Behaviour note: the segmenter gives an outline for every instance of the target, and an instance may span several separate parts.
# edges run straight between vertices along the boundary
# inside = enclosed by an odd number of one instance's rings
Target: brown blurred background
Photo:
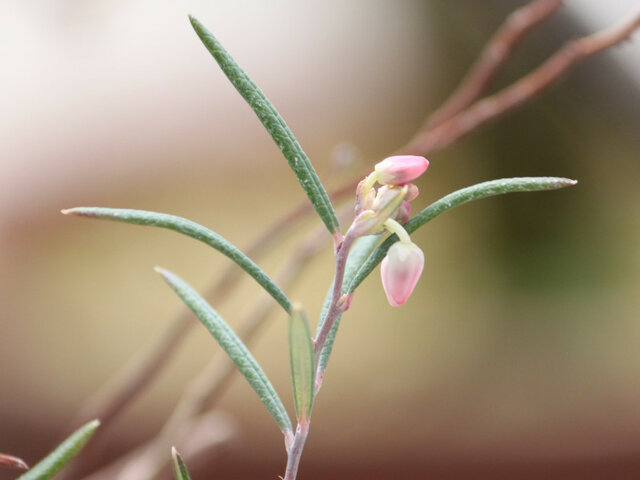
[[[181,304],[151,269],[156,264],[172,269],[200,290],[228,261],[203,245],[173,233],[119,224],[63,217],[58,210],[79,204],[139,208],[178,214],[205,224],[241,247],[304,195],[274,144],[199,42],[185,16],[191,12],[212,30],[280,110],[320,172],[328,172],[333,148],[346,140],[358,148],[362,157],[344,173],[345,178],[374,163],[405,142],[452,89],[505,15],[524,1],[281,1],[187,2],[34,0],[0,3],[1,106],[0,111],[0,322],[0,449],[34,463],[58,441],[85,400],[170,321]],[[421,208],[450,191],[485,180],[510,176],[557,175],[579,179],[579,186],[560,191],[499,197],[468,205],[440,217],[414,236],[426,255],[426,270],[410,302],[398,310],[387,305],[376,271],[363,285],[343,321],[302,462],[301,479],[542,478],[640,478],[640,132],[640,50],[636,42],[583,64],[553,92],[432,157],[414,208]],[[247,384],[238,378],[219,404],[233,426],[232,440],[212,454],[208,470],[194,464],[194,478],[274,478],[284,470],[281,435]],[[196,328],[162,377],[134,403],[111,433],[102,463],[148,438],[161,427],[187,383],[218,348],[203,328]],[[634,1],[612,0],[601,15],[592,1],[575,1],[528,38],[497,82],[503,86],[533,68],[568,39],[605,26],[632,9]],[[291,402],[284,316],[277,311],[253,351],[289,407]],[[333,273],[328,248],[289,293],[316,318]],[[219,311],[233,326],[259,289],[248,280]],[[290,238],[259,264],[272,274],[295,245]],[[297,233],[313,228],[319,222],[309,220]],[[16,477],[0,470],[0,480]]]

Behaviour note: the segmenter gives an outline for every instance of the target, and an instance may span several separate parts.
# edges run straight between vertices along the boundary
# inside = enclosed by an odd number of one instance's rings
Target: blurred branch
[[[497,93],[478,101],[522,39],[561,6],[563,0],[536,0],[511,14],[490,40],[465,78],[447,101],[429,117],[425,124],[399,152],[425,155],[450,145],[489,122],[521,106],[552,87],[577,64],[624,41],[640,26],[640,11],[618,25],[568,43],[534,71]],[[86,405],[76,419],[75,424],[83,423],[87,418],[101,418],[103,423],[100,435],[107,431],[114,418],[121,412],[150,384],[170,359],[192,324],[191,314],[186,312],[176,317],[152,345],[131,361],[100,391]],[[193,418],[213,397],[218,398],[234,371],[231,363],[219,361],[211,364],[190,388],[160,435],[146,446],[150,452],[155,442],[164,442],[167,433],[175,430],[178,419]],[[306,201],[290,211],[262,234],[245,252],[255,258],[263,253],[287,230],[312,211],[311,205]],[[223,274],[206,297],[214,303],[219,303],[241,278],[239,269],[233,264]],[[274,302],[260,301],[239,330],[251,339]],[[293,256],[282,276],[295,276],[312,253],[300,253]],[[355,180],[329,194],[333,201],[352,193],[361,175]],[[162,462],[168,460],[168,449],[162,453]],[[298,251],[303,252],[313,243],[310,241]],[[97,473],[95,478],[112,478]],[[287,267],[294,273],[287,274]]]
[[[191,326],[196,324],[192,319],[192,313],[185,309],[171,321],[169,325],[149,347],[127,363],[123,369],[115,375],[114,379],[89,399],[73,423],[82,423],[84,419],[94,417],[102,419],[104,431],[111,422],[155,377],[169,360]],[[310,205],[306,202],[288,212],[260,235],[245,251],[249,257],[256,258],[263,254],[290,228],[311,211]],[[210,302],[218,304],[224,300],[242,277],[235,264],[230,264],[215,283],[208,291],[206,297]]]
[[[189,385],[172,414],[158,435],[152,439],[134,456],[127,456],[127,461],[116,460],[117,469],[110,465],[86,478],[85,480],[106,480],[112,477],[117,470],[118,480],[152,480],[171,459],[166,453],[172,445],[178,445],[182,451],[180,441],[184,436],[184,425],[192,423],[194,418],[211,405],[215,405],[228,386],[236,371],[235,365],[226,357],[216,356]],[[325,228],[322,227],[312,233],[287,260],[278,275],[278,284],[286,288],[294,282],[313,256],[326,246],[328,238]],[[275,305],[269,296],[261,295],[253,307],[241,322],[237,332],[245,344],[249,345],[256,337]],[[338,216],[345,217],[344,212]]]
[[[434,128],[454,116],[477,100],[485,92],[496,75],[518,45],[527,34],[549,17],[563,4],[564,0],[535,0],[511,13],[490,39],[475,62],[452,95],[433,113],[429,117],[421,130],[425,131]]]
[[[69,469],[70,473],[81,471],[85,465],[89,464],[103,445],[102,439],[112,423],[159,374],[168,363],[192,326],[197,324],[189,310],[184,309],[178,314],[150,345],[134,357],[100,390],[89,399],[73,421],[74,426],[85,423],[87,418],[101,418],[102,427],[86,450],[84,455]],[[245,251],[250,257],[255,258],[266,253],[282,236],[313,211],[311,204],[305,200],[285,214],[259,235]],[[205,298],[211,303],[218,305],[224,301],[242,277],[242,271],[234,264],[230,264],[215,283],[208,291]],[[354,191],[355,187],[350,184],[331,191],[331,200],[339,200]]]
[[[191,459],[206,454],[208,460],[211,460],[212,456],[220,451],[220,447],[226,444],[236,435],[237,425],[234,419],[229,415],[219,411],[214,411],[189,419],[182,424],[181,428],[176,434],[174,441],[181,446],[180,449],[185,458]],[[147,449],[147,443],[129,451],[125,455],[110,463],[97,472],[85,478],[85,480],[112,480],[118,478],[118,474],[125,466],[139,458],[143,458]],[[164,450],[164,455],[169,456],[168,450]]]
[[[505,23],[492,38],[467,77],[452,96],[428,120],[426,130],[420,130],[409,143],[399,150],[405,153],[426,153],[448,146],[481,126],[530,100],[550,87],[570,70],[577,63],[620,43],[631,35],[640,24],[640,12],[620,24],[584,38],[569,43],[533,72],[495,95],[486,98],[447,119],[453,113],[482,93],[490,81],[524,35],[550,15],[562,2],[558,0],[537,0],[510,15]],[[101,431],[105,432],[112,418],[122,411],[135,396],[146,387],[168,361],[191,325],[191,314],[185,313],[177,317],[153,345],[129,363],[100,391],[91,398],[76,419],[75,424],[81,424],[89,418],[101,418],[103,426]],[[246,251],[251,257],[257,257],[270,247],[283,232],[311,211],[311,205],[305,201],[286,214],[263,233]],[[206,297],[215,303],[226,296],[240,278],[240,272],[234,265],[230,265]],[[332,199],[342,198],[353,191],[354,181],[332,192]]]
[[[634,31],[640,27],[640,10],[618,24],[591,35],[569,42],[534,71],[494,95],[481,100],[444,122],[431,129],[420,131],[401,150],[406,153],[423,154],[446,147],[480,127],[531,100],[550,88],[562,78],[577,64],[628,39]]]

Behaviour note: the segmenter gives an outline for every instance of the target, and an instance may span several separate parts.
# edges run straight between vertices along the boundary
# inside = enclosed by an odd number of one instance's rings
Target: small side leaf
[[[339,224],[332,204],[310,161],[297,140],[276,109],[264,94],[211,33],[196,18],[189,16],[190,21],[199,38],[218,64],[224,73],[239,93],[248,103],[282,152],[305,192],[319,215],[329,231],[333,233],[339,230]]]
[[[18,480],[46,480],[52,477],[60,471],[70,460],[74,458],[85,445],[93,435],[100,424],[99,420],[93,420],[77,430],[65,440],[52,452],[27,472],[18,478]]]
[[[314,348],[307,319],[303,311],[294,304],[289,321],[289,350],[294,400],[297,417],[300,422],[306,422],[310,417],[312,408],[314,393],[314,381],[315,371]]]
[[[173,446],[172,449],[173,469],[175,480],[190,480],[190,476],[186,466],[181,456],[177,450]]]
[[[372,235],[361,237],[352,248],[349,254],[345,268],[342,293],[347,293],[347,287],[353,279],[356,273],[362,266],[372,253],[381,240],[379,235]],[[331,354],[336,334],[340,323],[341,315],[336,320],[328,336],[319,358],[319,367],[321,374],[325,371]],[[327,293],[320,317],[318,328],[319,330],[324,321],[330,305],[332,293],[332,288],[330,288]]]
[[[285,435],[292,431],[291,423],[285,408],[275,390],[259,365],[242,341],[213,308],[191,287],[176,275],[166,270],[156,267],[157,271],[162,275],[165,280],[204,325],[247,380]]]
[[[212,247],[232,260],[257,282],[281,305],[286,312],[290,310],[291,304],[287,297],[272,279],[256,264],[246,255],[236,247],[220,235],[197,223],[181,217],[155,212],[139,210],[96,207],[78,207],[62,210],[63,214],[110,220],[145,226],[153,226],[172,230],[200,241]]]
[[[471,201],[508,193],[540,191],[557,189],[575,185],[578,181],[559,177],[518,177],[514,178],[502,179],[485,182],[461,189],[445,196],[424,209],[403,226],[407,232],[411,233],[442,213],[448,210]],[[383,259],[391,245],[398,240],[397,235],[392,235],[384,241],[368,259],[348,285],[347,293],[352,293]]]

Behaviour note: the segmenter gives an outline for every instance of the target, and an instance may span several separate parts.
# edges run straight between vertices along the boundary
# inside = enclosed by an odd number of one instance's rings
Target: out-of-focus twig
[[[237,422],[229,415],[217,410],[192,418],[186,419],[179,430],[175,432],[174,442],[179,445],[182,454],[186,459],[206,453],[210,460],[212,455],[220,452],[220,448],[226,444],[237,434]],[[85,478],[85,480],[120,480],[119,473],[123,467],[136,459],[144,456],[147,449],[147,443],[132,450],[95,473]],[[169,450],[165,450],[163,455],[167,456]]]
[[[191,313],[186,310],[180,314],[152,344],[131,361],[109,382],[89,400],[76,418],[73,424],[81,424],[89,418],[102,418],[101,436],[107,431],[113,417],[123,410],[130,401],[149,384],[162,369],[184,337],[193,323]],[[559,7],[563,0],[536,0],[512,13],[491,39],[466,77],[454,93],[427,121],[425,131],[429,131],[466,107],[483,93],[491,80],[519,42],[528,32],[545,19]],[[265,250],[291,225],[311,211],[311,206],[307,201],[286,214],[269,228],[245,251],[250,257],[255,257]],[[215,303],[230,291],[240,278],[240,271],[231,264],[205,297]],[[353,191],[353,182],[346,186],[331,193],[333,198],[339,198]],[[420,135],[401,150],[405,152],[411,152]],[[423,148],[425,154],[431,148]],[[94,439],[94,445],[100,443]]]
[[[462,105],[477,97],[522,37],[554,11],[562,2],[558,0],[537,0],[513,13],[506,22],[492,38],[474,68],[449,100],[430,117],[428,130],[420,131],[407,144],[399,149],[404,153],[426,154],[447,146],[481,126],[530,100],[550,87],[567,73],[577,63],[618,44],[630,36],[640,23],[640,12],[619,24],[587,37],[570,42],[533,72],[496,94],[477,102],[469,108],[450,117]],[[79,416],[76,423],[81,423],[88,418],[101,418],[104,432],[113,415],[123,408],[133,396],[143,389],[167,360],[192,322],[190,313],[174,321],[167,331],[149,350],[144,352],[101,391],[96,394]],[[256,256],[272,242],[278,238],[278,234],[311,210],[310,205],[306,202],[289,212],[264,233],[245,251],[251,256]],[[225,296],[239,278],[239,271],[232,264],[221,277],[226,280],[216,283],[208,298],[214,299]],[[348,186],[332,191],[332,197],[337,199],[353,191],[353,181]]]
[[[500,69],[526,35],[550,16],[563,4],[564,0],[535,0],[530,3],[512,12],[491,38],[483,49],[480,55],[451,96],[435,111],[429,117],[421,130],[425,131],[433,128],[449,119],[470,105],[484,94]]]
[[[64,472],[66,477],[74,477],[76,472],[83,472],[85,465],[90,464],[104,445],[103,439],[114,419],[154,380],[171,358],[192,326],[198,323],[194,321],[192,312],[185,308],[177,315],[150,345],[135,356],[100,390],[89,399],[74,420],[74,425],[83,424],[87,418],[101,418],[102,426],[82,456]],[[313,211],[308,201],[304,201],[286,213],[259,235],[245,251],[250,257],[255,258],[265,253],[286,233],[301,220]],[[242,277],[242,272],[233,262],[223,272],[213,286],[209,288],[205,296],[211,304],[220,305]],[[340,200],[355,190],[353,182],[329,192],[333,201]]]
[[[117,461],[118,469],[110,465],[86,478],[84,480],[106,480],[112,478],[116,470],[118,480],[152,480],[168,462],[171,458],[166,453],[172,445],[178,444],[185,424],[191,423],[194,417],[216,402],[229,385],[236,372],[236,366],[225,356],[215,356],[203,371],[190,383],[171,416],[158,435],[147,443],[143,449],[139,449],[137,455],[131,457],[125,462]],[[277,276],[278,284],[285,288],[292,284],[313,256],[326,246],[328,238],[325,229],[322,227],[312,233],[288,259]],[[241,322],[237,332],[245,344],[249,345],[256,337],[275,305],[270,296],[262,295]],[[345,217],[343,212],[339,217]]]
[[[133,359],[104,387],[90,398],[74,420],[74,424],[80,424],[88,418],[101,418],[102,424],[101,432],[105,432],[112,418],[125,408],[132,399],[149,384],[167,362],[188,331],[190,326],[194,325],[192,313],[185,308],[168,326],[164,332],[146,349]],[[255,258],[263,254],[294,225],[313,210],[308,202],[304,202],[290,211],[269,227],[248,247],[244,250],[248,256]],[[205,296],[212,303],[218,304],[223,301],[241,278],[241,270],[231,263],[211,288]],[[332,199],[340,199],[354,190],[353,184],[332,191]]]
[[[513,13],[491,39],[467,76],[453,94],[425,123],[409,142],[398,149],[399,153],[426,155],[450,145],[492,120],[523,105],[551,87],[573,68],[576,64],[624,41],[640,26],[640,11],[619,24],[589,36],[570,42],[534,71],[496,94],[478,101],[498,71],[524,36],[551,15],[561,4],[563,0],[535,0]],[[163,367],[193,324],[191,314],[185,313],[174,320],[160,338],[119,373],[114,381],[97,394],[77,418],[77,423],[81,423],[87,418],[99,417],[103,420],[103,432],[115,416],[121,411],[147,386]],[[311,211],[311,206],[306,202],[294,209],[269,229],[246,251],[252,256],[257,256],[270,242],[275,241],[286,228]],[[212,301],[223,298],[239,277],[239,272],[232,264],[207,296]],[[221,390],[233,371],[230,361],[226,369],[219,363],[211,367],[206,377],[218,387],[207,394],[214,395]],[[201,395],[192,392],[189,396],[192,407],[183,407],[186,411],[196,412],[208,391],[201,380]],[[341,198],[355,190],[356,180],[330,194],[333,199]]]
[[[468,108],[432,129],[420,132],[401,150],[406,153],[423,154],[446,147],[485,124],[533,99],[556,83],[577,64],[628,39],[634,31],[640,27],[640,10],[618,24],[591,35],[569,42],[535,70],[496,94],[478,101]]]
[[[143,351],[126,365],[124,369],[116,374],[115,378],[88,400],[74,422],[81,423],[87,418],[101,418],[104,432],[113,417],[119,413],[137,393],[144,389],[162,368],[188,331],[190,326],[195,324],[192,313],[184,308],[148,349]],[[278,238],[307,213],[312,210],[308,202],[288,212],[262,233],[245,251],[252,258],[260,257]],[[239,269],[232,262],[205,295],[210,302],[217,304],[224,299],[235,286],[241,277]]]

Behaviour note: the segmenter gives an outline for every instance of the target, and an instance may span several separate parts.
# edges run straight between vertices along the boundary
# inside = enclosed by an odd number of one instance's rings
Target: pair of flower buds
[[[401,155],[389,157],[376,164],[374,171],[361,181],[356,190],[356,217],[351,227],[356,236],[381,233],[386,230],[397,235],[400,240],[391,246],[381,264],[381,274],[383,287],[390,305],[399,306],[406,302],[416,286],[424,267],[424,255],[420,248],[412,242],[407,231],[401,226],[409,220],[410,210],[410,201],[418,196],[418,188],[410,182],[421,176],[427,169],[430,163],[422,156]],[[381,185],[377,190],[373,187],[377,182]]]

